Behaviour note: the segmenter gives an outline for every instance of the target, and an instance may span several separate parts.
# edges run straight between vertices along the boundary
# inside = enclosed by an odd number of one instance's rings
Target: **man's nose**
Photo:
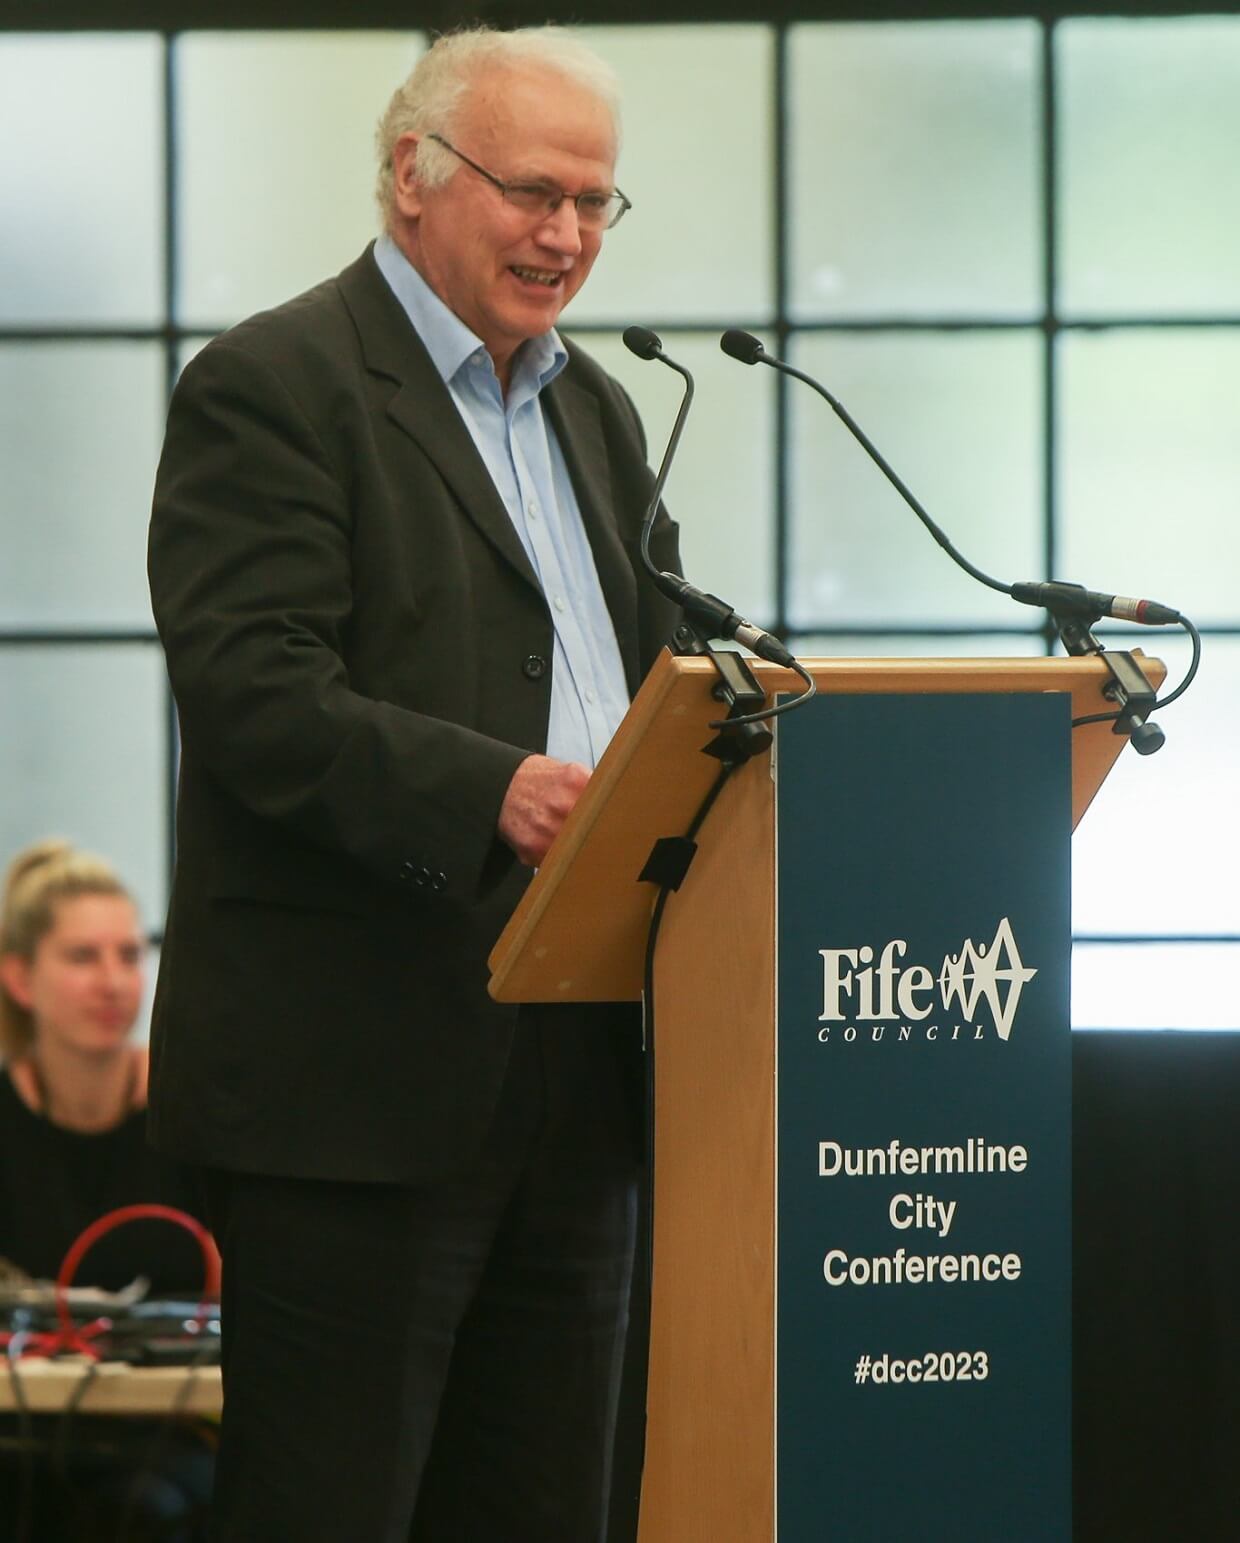
[[[542,240],[557,251],[569,255],[575,255],[582,250],[582,242],[576,203],[571,197],[565,196],[553,212],[549,214],[539,227],[539,233]]]

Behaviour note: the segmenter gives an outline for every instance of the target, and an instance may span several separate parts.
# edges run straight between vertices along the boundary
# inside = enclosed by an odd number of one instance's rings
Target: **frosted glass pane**
[[[826,658],[1004,658],[1044,656],[1045,650],[1040,636],[977,633],[946,636],[937,634],[904,636],[884,635],[849,636],[837,634],[817,633],[798,637],[790,644],[799,658],[821,657]]]
[[[1224,1030],[1240,1028],[1235,982],[1240,976],[1240,944],[1166,944],[1114,945],[1077,943],[1072,954],[1072,1023],[1074,1028]]]
[[[1003,582],[1039,576],[1042,514],[1040,339],[1030,331],[987,334],[910,334],[803,336],[791,361],[821,381],[837,397],[958,549],[975,565]],[[977,584],[953,565],[828,406],[807,388],[790,384],[792,516],[789,619],[799,628],[824,631],[837,624],[978,626],[997,621],[1026,626],[1032,619],[1009,599]]]
[[[164,416],[164,359],[158,344],[100,342],[0,344],[0,528],[4,533],[3,559],[0,563],[0,626],[78,628],[151,626],[145,571],[146,531]]]
[[[1074,930],[1085,934],[1240,934],[1240,819],[1237,796],[1240,777],[1240,638],[1206,637],[1199,677],[1183,697],[1157,716],[1168,738],[1161,751],[1144,759],[1126,747],[1073,838]],[[1188,660],[1188,645],[1175,633],[1157,631],[1125,643],[1140,643],[1148,654],[1165,659],[1169,669],[1168,691],[1181,677]]]
[[[768,372],[744,371],[722,354],[714,337],[662,333],[665,349],[695,375],[696,395],[666,491],[666,502],[681,526],[683,570],[697,586],[721,596],[758,625],[770,624],[774,611],[774,377]],[[627,351],[617,336],[586,337],[582,343],[631,393],[646,426],[651,466],[658,467],[680,403],[681,378],[656,361],[642,362]]]
[[[1060,91],[1061,193],[1059,209],[1060,305],[1065,314],[1146,314],[1187,315],[1240,310],[1240,184],[1236,148],[1240,140],[1240,18],[1200,17],[1171,20],[1074,20],[1061,23],[1056,32]]]
[[[624,136],[617,179],[635,207],[606,239],[598,264],[572,307],[569,320],[622,323],[709,319],[740,324],[764,319],[772,307],[772,33],[762,26],[582,28],[580,34],[610,62],[622,79]]]
[[[0,35],[0,204],[4,231],[0,244],[0,323],[149,325],[163,319],[163,209],[162,46],[156,34]]]
[[[793,315],[802,319],[883,315],[1032,315],[1040,306],[1040,30],[1031,20],[996,22],[810,25],[790,29],[790,286]]]
[[[44,836],[59,835],[111,859],[134,892],[147,928],[162,929],[166,903],[166,681],[161,650],[153,644],[40,647],[8,645],[0,648],[0,779],[0,852],[6,855]]]
[[[179,320],[188,325],[221,326],[288,297],[336,273],[359,253],[380,227],[372,192],[376,173],[373,130],[395,87],[408,74],[424,45],[420,33],[376,32],[186,34],[175,42],[177,128],[180,163],[178,186]]]
[[[1087,587],[1158,599],[1189,615],[1196,623],[1240,623],[1240,527],[1240,438],[1236,418],[1240,399],[1240,328],[1208,330],[1144,330],[1061,336],[1059,359],[1061,454],[1057,576],[1085,583]]]

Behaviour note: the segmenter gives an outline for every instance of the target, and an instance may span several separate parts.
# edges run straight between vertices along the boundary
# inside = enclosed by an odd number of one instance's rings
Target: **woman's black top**
[[[189,1172],[156,1153],[145,1142],[145,1112],[136,1110],[111,1130],[90,1134],[64,1129],[31,1110],[21,1098],[6,1071],[0,1067],[0,1256],[37,1279],[54,1279],[70,1246],[88,1225],[114,1208],[140,1202],[157,1202],[203,1217],[202,1194]],[[202,1287],[204,1266],[199,1242],[181,1226],[160,1219],[128,1222],[99,1240],[83,1257],[73,1283],[119,1290],[140,1274],[151,1281],[150,1296],[196,1298]]]

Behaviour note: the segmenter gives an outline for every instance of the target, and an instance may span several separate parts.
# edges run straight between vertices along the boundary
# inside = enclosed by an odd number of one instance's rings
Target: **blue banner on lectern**
[[[1071,1537],[1070,1384],[1069,701],[1063,694],[826,696],[780,719],[777,749],[777,1543],[1001,1543],[1062,1543]]]

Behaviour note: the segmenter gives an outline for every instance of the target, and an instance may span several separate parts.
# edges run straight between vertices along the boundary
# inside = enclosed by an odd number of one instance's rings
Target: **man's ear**
[[[407,218],[418,218],[422,208],[422,191],[416,168],[416,159],[419,137],[413,133],[407,133],[400,136],[393,148],[392,157],[395,207],[398,213]]]
[[[23,1010],[30,1011],[33,1001],[30,978],[30,963],[19,955],[12,953],[0,954],[0,982],[7,993]]]

